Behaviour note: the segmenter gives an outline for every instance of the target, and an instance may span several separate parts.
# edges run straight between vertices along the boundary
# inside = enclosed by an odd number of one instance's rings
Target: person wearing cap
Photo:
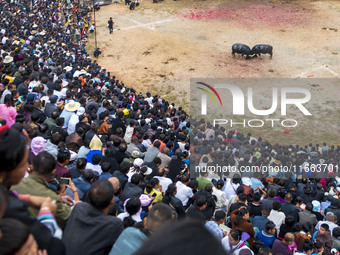
[[[51,117],[51,113],[55,111],[58,111],[58,108],[56,104],[58,99],[58,96],[54,95],[50,96],[49,100],[50,102],[45,104],[44,114],[47,115],[45,116],[49,118]]]
[[[72,115],[70,119],[68,124],[67,131],[69,135],[75,132],[76,126],[78,124],[79,120],[79,116],[83,115],[85,113],[85,109],[83,107],[79,107],[81,108],[77,109],[77,112]]]
[[[37,136],[31,140],[31,149],[29,153],[29,162],[32,162],[34,157],[38,155],[40,152],[44,151],[44,150],[47,140],[40,136]]]
[[[87,156],[87,158],[86,158],[88,163],[92,163],[92,159],[95,154],[99,154],[102,158],[103,157],[102,150],[102,142],[97,135],[94,135],[89,145],[90,149],[90,151]]]
[[[137,151],[133,151],[131,154],[131,157],[127,157],[123,159],[123,162],[129,162],[127,163],[133,164],[135,160],[135,159],[140,158],[141,158],[141,153]]]
[[[80,108],[80,103],[73,101],[71,101],[65,105],[64,109],[61,114],[61,115],[59,116],[64,118],[64,124],[63,128],[66,129],[68,128],[68,124],[70,120],[70,119],[75,112]]]

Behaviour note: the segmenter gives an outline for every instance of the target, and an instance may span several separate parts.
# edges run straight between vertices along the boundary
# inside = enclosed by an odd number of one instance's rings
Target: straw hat
[[[77,111],[80,107],[80,103],[72,101],[70,102],[65,105],[65,109],[68,111],[72,112]]]
[[[73,68],[71,66],[67,66],[63,69],[67,71],[65,72],[68,72],[72,70]]]
[[[86,74],[87,73],[83,68],[79,73],[79,75]]]
[[[6,64],[9,63],[13,62],[13,57],[12,57],[8,55],[9,56],[6,56],[3,62],[4,63]]]

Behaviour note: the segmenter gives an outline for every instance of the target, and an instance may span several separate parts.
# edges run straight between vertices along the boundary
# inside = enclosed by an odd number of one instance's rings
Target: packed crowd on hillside
[[[272,145],[266,141],[223,129],[204,122],[191,120],[183,109],[155,95],[138,93],[125,85],[91,59],[85,48],[87,33],[91,26],[91,9],[56,1],[36,1],[31,9],[31,1],[1,1],[0,10],[3,18],[0,22],[1,43],[0,70],[0,161],[0,254],[139,254],[236,254],[245,255],[262,254],[333,254],[340,250],[340,202],[338,197],[340,180],[335,171],[340,159],[340,146],[288,146]],[[296,169],[313,163],[326,165],[333,170],[320,173],[312,171],[273,171],[265,175],[260,172],[243,172],[195,171],[195,166],[207,169],[215,165],[235,167],[269,165],[276,167],[294,165]]]

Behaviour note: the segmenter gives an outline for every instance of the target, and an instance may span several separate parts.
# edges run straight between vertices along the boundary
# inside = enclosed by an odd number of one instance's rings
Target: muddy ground
[[[336,1],[309,1],[305,0],[295,1],[282,0],[270,1],[235,1],[229,0],[209,1],[174,1],[166,0],[160,3],[154,4],[149,0],[143,0],[138,8],[131,12],[124,4],[113,4],[103,7],[97,14],[97,30],[98,46],[103,50],[104,56],[98,59],[98,63],[113,73],[128,86],[144,92],[150,91],[189,110],[189,90],[190,78],[292,78],[296,77],[311,78],[335,78],[340,76],[340,3]],[[296,132],[294,140],[303,142],[311,140],[319,143],[323,141],[339,144],[338,135],[339,127],[333,120],[340,117],[339,90],[334,85],[318,96],[320,106],[316,107],[319,115],[325,118],[322,124],[308,123],[313,130],[313,135]],[[231,54],[231,46],[235,43],[243,43],[252,46],[258,44],[271,44],[274,48],[272,60],[268,55],[260,59],[245,60],[238,56],[234,59]],[[114,32],[110,35],[106,25],[110,16],[115,20]],[[89,39],[88,50],[92,51],[94,47],[94,39],[92,34]],[[273,139],[276,142],[276,137],[282,130],[274,130]],[[254,135],[261,135],[262,130],[253,130]],[[312,88],[316,90],[323,90],[322,86]]]

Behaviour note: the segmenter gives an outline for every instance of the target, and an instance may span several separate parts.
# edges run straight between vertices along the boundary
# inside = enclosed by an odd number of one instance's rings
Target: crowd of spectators
[[[340,148],[332,146],[280,146],[233,131],[228,131],[205,122],[190,120],[186,112],[156,95],[138,93],[125,85],[91,59],[85,48],[91,16],[91,8],[49,0],[23,1],[1,1],[0,10],[3,18],[0,22],[1,43],[0,70],[0,125],[0,254],[173,254],[235,254],[246,255],[261,254],[331,254],[340,249],[340,229],[338,225],[340,202],[338,198],[340,180],[336,174]],[[277,167],[266,176],[261,172],[241,172],[242,166],[253,166],[259,170],[264,165]],[[326,165],[334,171],[300,171],[311,164]],[[209,166],[234,166],[237,171],[212,171]],[[281,166],[295,166],[299,171],[277,171]],[[208,170],[195,173],[195,166]]]

